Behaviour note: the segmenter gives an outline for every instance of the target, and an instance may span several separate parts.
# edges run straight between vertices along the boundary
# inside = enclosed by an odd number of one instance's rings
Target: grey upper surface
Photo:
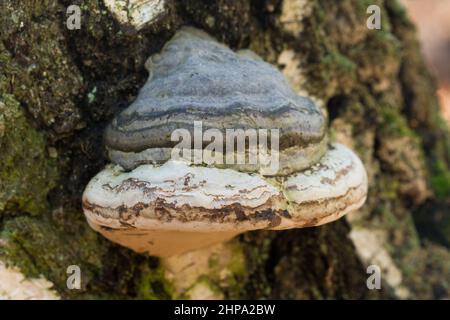
[[[170,134],[177,128],[184,128],[193,131],[193,121],[202,121],[204,130],[211,128],[224,129],[246,129],[251,128],[280,129],[280,148],[307,144],[322,140],[325,134],[325,119],[321,112],[310,99],[296,94],[291,88],[282,74],[273,66],[265,62],[254,54],[240,54],[234,52],[202,31],[185,26],[165,45],[161,52],[150,57],[146,64],[149,74],[149,78],[134,102],[117,116],[107,128],[105,134],[105,142],[108,148],[128,152],[139,152],[148,148],[169,147],[175,144],[170,141]]]

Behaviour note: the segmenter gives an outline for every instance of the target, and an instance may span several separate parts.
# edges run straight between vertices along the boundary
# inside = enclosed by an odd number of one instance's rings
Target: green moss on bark
[[[23,211],[34,214],[41,213],[48,209],[48,205],[46,197],[50,189],[56,185],[57,173],[55,166],[55,161],[49,157],[46,146],[46,140],[43,134],[31,127],[25,116],[21,107],[12,95],[4,94],[0,96],[0,161],[1,165],[0,172],[0,212],[5,211],[10,213]]]
[[[1,18],[0,23],[0,52],[2,56],[0,60],[0,69],[9,80],[8,84],[2,87],[2,91],[13,94],[40,126],[50,127],[52,136],[59,137],[66,136],[74,130],[82,127],[80,110],[76,104],[76,97],[81,92],[83,79],[75,65],[71,61],[71,57],[61,32],[64,20],[65,9],[56,0],[34,1],[28,1],[4,0],[0,5]]]
[[[137,294],[136,299],[152,300],[167,299],[174,299],[173,286],[166,278],[164,268],[158,267],[151,269],[148,264],[142,264],[141,267],[141,272],[140,277],[137,278],[136,282]]]
[[[431,178],[431,184],[436,195],[440,198],[446,198],[450,197],[450,171],[442,160],[438,160],[434,166],[433,174]]]
[[[46,218],[22,217],[6,220],[0,236],[6,244],[3,249],[0,258],[20,268],[23,273],[31,277],[37,277],[41,274],[54,283],[59,292],[64,296],[70,296],[84,293],[91,288],[91,281],[97,274],[102,264],[102,257],[106,249],[98,243],[96,233],[79,223],[76,233],[68,233],[54,225],[52,221]],[[82,279],[81,283],[83,288],[81,291],[69,290],[66,285],[68,275],[65,270],[71,265],[76,265],[80,267]]]

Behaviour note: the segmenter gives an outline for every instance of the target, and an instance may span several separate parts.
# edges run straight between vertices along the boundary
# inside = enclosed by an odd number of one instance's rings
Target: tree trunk
[[[433,82],[424,66],[414,28],[398,1],[323,0],[311,1],[290,0],[238,1],[164,0],[165,12],[154,22],[138,31],[117,21],[101,0],[55,0],[35,1],[3,0],[0,6],[0,282],[6,283],[8,275],[21,273],[31,283],[38,281],[53,285],[51,295],[63,298],[142,298],[146,299],[195,298],[200,284],[219,298],[273,298],[277,299],[346,298],[450,298],[450,133],[440,115]],[[132,102],[147,76],[144,67],[145,58],[159,50],[181,25],[192,25],[204,30],[234,49],[249,48],[269,62],[279,67],[300,94],[310,96],[328,111],[331,138],[353,148],[362,159],[369,175],[369,197],[364,207],[340,220],[320,227],[287,231],[257,231],[241,235],[224,249],[230,256],[226,263],[209,264],[187,284],[180,288],[167,266],[156,258],[139,255],[108,241],[90,229],[81,210],[81,195],[86,184],[108,162],[102,140],[102,130],[115,114]],[[71,3],[81,7],[81,29],[68,30],[66,9]],[[368,30],[366,9],[371,3],[381,7],[381,29]],[[381,290],[370,290],[366,284],[369,264],[381,268]],[[80,266],[81,289],[69,289],[67,268],[72,265]],[[4,285],[0,284],[0,296],[11,297]]]

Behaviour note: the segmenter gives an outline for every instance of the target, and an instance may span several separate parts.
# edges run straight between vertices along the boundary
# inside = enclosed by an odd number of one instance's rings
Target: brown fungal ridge
[[[301,211],[305,212],[312,211],[319,212],[319,210],[311,210],[314,208],[326,208],[333,207],[333,204],[341,203],[342,205],[340,207],[330,211],[326,210],[326,209],[321,212],[323,213],[312,220],[316,220],[321,220],[330,216],[342,214],[353,205],[357,204],[365,200],[366,196],[366,180],[360,184],[354,187],[349,188],[346,193],[342,195],[337,197],[327,198],[317,200],[305,201],[299,204],[295,203],[292,204],[293,208],[301,206]],[[293,221],[299,222],[303,220],[297,214],[297,217],[292,217]],[[317,225],[316,221],[314,221],[311,226]]]
[[[342,177],[347,175],[354,166],[355,165],[353,161],[352,162],[352,163],[345,167],[335,173],[335,178],[333,179],[331,179],[327,177],[322,177],[321,179],[321,183],[326,184],[334,185],[338,179],[339,180]]]
[[[109,184],[103,184],[102,187],[117,194],[126,191],[133,190],[137,190],[141,191],[145,195],[149,195],[158,191],[161,191],[161,193],[169,193],[174,191],[172,190],[167,190],[156,186],[152,186],[150,182],[144,181],[137,178],[129,178],[114,187]],[[206,182],[206,180],[202,180],[197,184],[190,185],[189,183],[194,174],[189,173],[184,176],[180,178],[183,182],[184,188],[181,190],[185,192],[201,188]],[[249,189],[239,189],[238,191],[240,194],[233,197],[241,199],[243,194],[245,194],[247,200],[254,200],[259,198],[270,193],[266,191],[257,197],[249,197],[248,195],[255,191],[259,189],[264,189],[264,186],[259,186]],[[207,192],[203,194],[214,198],[214,200],[219,200],[223,197],[221,195],[213,194]],[[173,182],[174,185],[177,182],[174,180],[166,180],[163,182]],[[156,203],[159,199],[156,199]]]
[[[98,228],[103,231],[106,232],[113,232],[117,230],[119,230],[119,228],[115,228],[103,225],[99,225]]]
[[[243,222],[249,222],[254,224],[256,228],[269,229],[278,227],[283,219],[289,220],[304,227],[310,227],[320,225],[322,221],[334,216],[337,218],[346,213],[346,210],[359,203],[364,201],[365,197],[364,187],[365,181],[359,185],[351,188],[344,194],[338,197],[308,201],[300,203],[291,203],[288,209],[273,209],[276,200],[270,199],[264,204],[255,208],[251,208],[245,207],[238,203],[234,203],[226,206],[220,209],[208,209],[200,207],[192,207],[185,204],[177,208],[174,204],[169,204],[164,200],[158,199],[155,205],[139,203],[131,207],[126,208],[122,206],[115,208],[107,208],[92,204],[87,201],[83,201],[83,207],[96,214],[106,218],[112,218],[105,212],[112,211],[119,212],[123,210],[134,213],[134,216],[130,215],[125,219],[121,216],[117,219],[124,227],[137,228],[133,224],[128,222],[133,220],[140,215],[143,210],[148,210],[148,212],[154,212],[154,214],[143,214],[146,218],[166,222],[176,220],[182,223],[191,222],[205,222],[222,224],[227,223],[238,225]],[[305,217],[312,212],[322,212],[313,218]],[[260,226],[262,221],[267,223],[265,227]],[[335,204],[341,204],[338,208]],[[196,210],[196,214],[191,213]]]
[[[227,223],[252,222],[259,222],[268,221],[270,226],[279,214],[284,218],[288,217],[284,211],[280,209],[272,209],[274,200],[270,199],[264,204],[254,208],[244,206],[236,202],[219,209],[209,209],[201,207],[195,207],[185,204],[178,207],[172,203],[168,203],[162,199],[157,199],[154,204],[148,204],[140,202],[130,207],[121,206],[114,208],[108,208],[93,204],[86,200],[83,201],[83,208],[93,213],[106,219],[111,218],[110,212],[117,212],[118,216],[117,221],[129,222],[140,216],[145,216],[146,219],[152,219],[164,222],[168,222],[176,220],[182,223],[191,222]],[[130,213],[125,217],[120,213],[124,211]]]
[[[158,188],[154,187],[151,187],[151,183],[149,182],[140,180],[136,178],[129,178],[125,180],[120,184],[115,186],[114,187],[107,183],[102,185],[102,188],[113,192],[117,194],[121,192],[122,192],[135,189],[142,190],[144,194],[145,193],[148,193],[153,192]]]

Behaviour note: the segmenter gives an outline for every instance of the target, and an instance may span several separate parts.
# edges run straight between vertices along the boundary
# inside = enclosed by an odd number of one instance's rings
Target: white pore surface
[[[324,155],[319,163],[304,171],[289,176],[283,184],[284,193],[288,200],[299,203],[310,201],[325,200],[338,197],[343,196],[351,189],[367,183],[367,177],[365,169],[359,158],[350,149],[343,145],[339,144],[333,144],[332,148]]]
[[[122,205],[131,207],[139,203],[152,203],[157,200],[163,200],[169,205],[180,207],[186,204],[192,207],[197,207],[209,209],[217,209],[236,203],[252,208],[257,207],[267,202],[270,198],[279,194],[279,190],[258,175],[244,173],[229,169],[223,169],[189,166],[186,162],[170,160],[161,166],[150,165],[142,165],[129,172],[123,172],[120,166],[109,166],[92,179],[86,188],[84,195],[84,199],[93,204],[107,208],[116,208]]]

